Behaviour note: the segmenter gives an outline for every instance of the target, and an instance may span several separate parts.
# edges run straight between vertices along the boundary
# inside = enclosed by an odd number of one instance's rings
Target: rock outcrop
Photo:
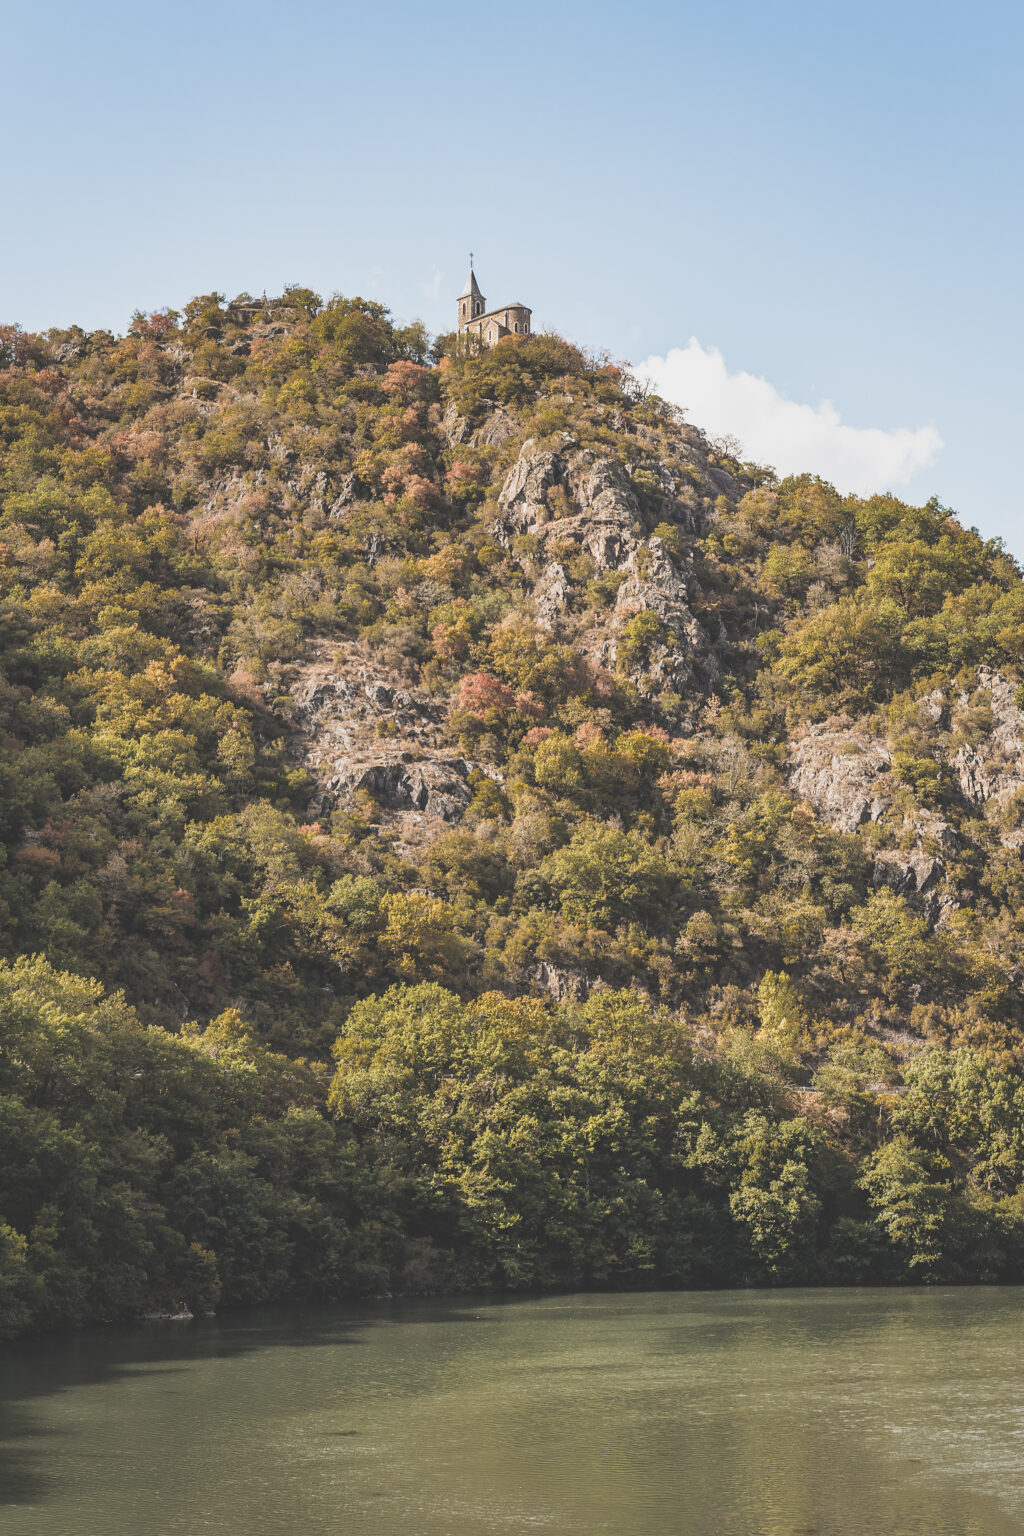
[[[340,649],[304,668],[294,688],[295,755],[306,765],[319,787],[310,811],[314,815],[348,802],[361,791],[368,793],[385,812],[438,822],[456,822],[461,818],[473,794],[468,780],[473,765],[452,750],[444,728],[445,708],[419,691],[410,691],[373,676],[365,663]]]
[[[951,766],[965,800],[972,806],[981,807],[989,801],[1004,801],[1024,787],[1024,712],[1017,703],[1018,685],[989,669],[980,669],[978,676],[982,701],[987,697],[991,705],[991,723],[979,742],[959,745],[951,759]],[[958,714],[966,710],[973,701],[964,693],[958,700],[953,719],[955,727]]]
[[[890,821],[897,781],[892,772],[893,754],[886,742],[853,725],[833,721],[814,727],[789,747],[790,785],[833,828],[850,834],[866,824]],[[872,882],[876,888],[886,886],[916,902],[933,923],[956,904],[949,896],[939,896],[938,889],[947,875],[947,861],[961,848],[961,840],[952,825],[935,812],[919,809],[909,825],[902,816],[891,825],[900,845],[872,848]]]
[[[528,971],[528,980],[540,990],[548,993],[555,1002],[563,1002],[568,1000],[585,1001],[592,993],[603,989],[604,984],[599,977],[543,960],[538,962]]]
[[[908,851],[883,849],[875,854],[872,879],[875,887],[888,886],[900,894],[910,896],[930,894],[945,875],[945,866],[942,860],[919,848]]]
[[[598,457],[566,434],[561,450],[542,449],[528,439],[506,477],[499,496],[500,513],[493,529],[500,546],[515,553],[517,539],[529,535],[533,548],[523,566],[540,567],[533,589],[534,614],[544,627],[556,630],[572,601],[573,583],[561,552],[572,546],[589,558],[597,574],[622,573],[612,613],[594,653],[605,665],[615,665],[620,632],[634,615],[649,610],[665,630],[665,640],[645,664],[650,676],[665,687],[682,688],[694,678],[694,661],[699,658],[705,675],[715,676],[719,668],[709,638],[690,608],[688,564],[672,556],[659,538],[649,536],[643,509],[624,468],[612,459]]]
[[[498,498],[502,513],[494,528],[499,543],[510,549],[517,534],[539,535],[544,543],[567,537],[579,543],[601,571],[619,569],[643,537],[640,507],[622,467],[610,460],[597,458],[588,450],[578,448],[573,438],[566,437],[564,451],[538,450],[533,440],[527,440],[506,478]],[[551,497],[556,489],[562,493],[560,499]]]
[[[516,425],[509,411],[503,405],[492,403],[485,420],[476,428],[472,428],[468,420],[460,415],[453,404],[448,406],[442,421],[442,425],[449,447],[464,443],[472,447],[499,446],[513,436],[516,430]]]
[[[884,742],[850,725],[829,723],[812,728],[789,748],[790,782],[793,789],[814,808],[821,818],[838,830],[852,832],[867,822],[878,821],[889,807],[895,786],[891,777],[892,753]]]
[[[962,693],[950,703],[939,693],[927,696],[918,707],[935,732],[930,748],[948,773],[951,787],[958,791],[967,806],[976,810],[1000,804],[1024,788],[1024,711],[1018,703],[1018,685],[998,673],[981,668],[975,694]],[[885,818],[897,784],[892,775],[893,753],[886,741],[849,722],[832,721],[812,727],[789,747],[790,784],[832,827],[851,832],[861,825]],[[950,851],[958,840],[948,824],[934,817],[921,829]]]
[[[909,821],[904,807],[897,812],[893,803],[899,781],[894,769],[894,751],[886,741],[847,721],[831,721],[812,727],[789,747],[789,779],[792,788],[833,828],[850,833],[871,822],[889,827],[891,845],[872,848],[873,884],[890,887],[909,898],[925,898],[919,904],[934,922],[956,905],[955,895],[939,893],[951,861],[963,847],[963,835],[938,811],[916,808]],[[1003,804],[1024,787],[1024,712],[1017,703],[1017,686],[997,673],[982,670],[977,691],[949,700],[938,692],[920,701],[919,716],[929,731],[928,749],[944,770],[950,795],[961,798],[960,814],[983,812],[1000,824]],[[1024,831],[1004,823],[999,837],[1006,848],[1019,849],[1024,843]]]
[[[688,601],[688,585],[659,538],[653,537],[643,545],[632,550],[622,565],[627,574],[616,595],[616,610],[619,617],[646,610],[653,612],[669,631],[678,637],[683,637],[691,650],[709,645],[706,634],[691,612]]]

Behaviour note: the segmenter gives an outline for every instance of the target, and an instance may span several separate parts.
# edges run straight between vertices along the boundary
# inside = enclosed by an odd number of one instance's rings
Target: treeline
[[[797,1112],[780,1084],[740,1061],[721,1062],[694,1051],[680,1022],[626,992],[608,992],[568,1007],[487,994],[468,1003],[434,984],[397,987],[354,1008],[334,1047],[334,1070],[267,1051],[235,1011],[176,1035],[142,1025],[124,1000],[36,958],[0,970],[0,1327],[3,1333],[274,1299],[507,1288],[996,1281],[1020,1279],[1024,1253],[1024,1081],[974,1053],[929,1051],[915,1063],[906,1092],[887,1104],[865,1089],[871,1065],[851,1057],[831,1070],[826,1092],[850,1114],[851,1139],[845,1149]]]

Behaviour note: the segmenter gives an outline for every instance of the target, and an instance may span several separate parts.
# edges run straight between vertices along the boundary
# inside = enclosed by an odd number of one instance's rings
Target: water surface
[[[0,1367],[0,1529],[4,1536],[501,1536],[519,1532],[585,1536],[1024,1536],[1024,1290],[963,1289],[938,1291],[731,1292],[380,1304],[364,1308],[269,1309],[208,1322],[109,1329],[6,1347]]]

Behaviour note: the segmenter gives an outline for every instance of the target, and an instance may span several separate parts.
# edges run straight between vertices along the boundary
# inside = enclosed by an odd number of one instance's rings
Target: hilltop
[[[1011,557],[938,504],[843,496],[813,475],[781,478],[704,434],[617,365],[550,335],[510,336],[491,348],[394,324],[382,305],[292,289],[268,302],[206,294],[177,314],[136,315],[127,334],[0,329],[0,504],[3,910],[0,1308],[7,1331],[189,1303],[463,1287],[1019,1278],[1024,1244],[1022,869],[1024,834],[1024,583]]]

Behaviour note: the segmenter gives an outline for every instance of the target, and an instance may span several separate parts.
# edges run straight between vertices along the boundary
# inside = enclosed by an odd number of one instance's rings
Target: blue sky
[[[0,130],[4,147],[4,216],[0,224],[0,317],[33,328],[72,323],[123,329],[134,309],[181,304],[195,292],[278,291],[286,281],[373,297],[437,330],[448,328],[472,247],[487,299],[532,304],[535,323],[644,366],[702,425],[739,434],[749,452],[789,470],[799,461],[848,483],[890,484],[912,500],[934,495],[1024,557],[1017,462],[1024,341],[1020,295],[1023,9],[1003,3],[790,3],[532,0],[516,5],[311,3],[49,3],[7,0]]]

